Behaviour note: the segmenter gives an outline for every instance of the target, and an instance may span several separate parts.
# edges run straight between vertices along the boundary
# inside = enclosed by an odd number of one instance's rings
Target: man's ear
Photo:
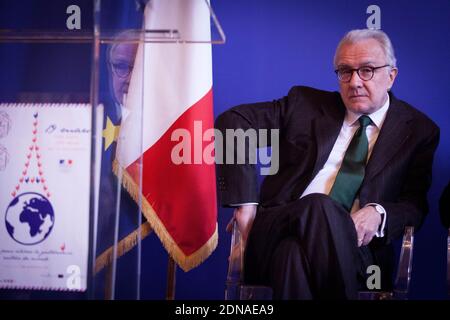
[[[398,69],[395,67],[393,67],[389,72],[390,84],[388,88],[388,92],[392,87],[393,85],[395,80],[398,73]]]

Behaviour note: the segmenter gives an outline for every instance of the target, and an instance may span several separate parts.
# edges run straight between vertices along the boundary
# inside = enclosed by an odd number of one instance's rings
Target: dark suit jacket
[[[280,166],[277,174],[266,177],[258,194],[256,170],[254,165],[218,165],[217,172],[220,203],[224,206],[248,202],[258,202],[260,206],[267,207],[282,205],[298,199],[326,161],[339,134],[345,115],[345,107],[338,92],[329,92],[306,87],[293,87],[286,97],[272,102],[249,104],[237,106],[219,116],[215,126],[223,132],[228,128],[280,129]],[[413,226],[417,229],[421,224],[428,210],[427,195],[431,182],[433,156],[439,140],[439,128],[424,114],[390,94],[390,107],[366,168],[366,174],[359,193],[361,207],[371,202],[381,204],[387,211],[387,220],[384,239],[373,239],[370,245],[382,270],[392,274],[393,249],[385,246],[402,235],[405,226]]]

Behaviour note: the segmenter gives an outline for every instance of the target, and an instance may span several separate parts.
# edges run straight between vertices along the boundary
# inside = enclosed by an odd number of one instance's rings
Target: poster
[[[90,171],[91,137],[91,109],[89,104],[0,104],[0,288],[46,290],[85,291],[87,286],[87,272],[89,227]]]

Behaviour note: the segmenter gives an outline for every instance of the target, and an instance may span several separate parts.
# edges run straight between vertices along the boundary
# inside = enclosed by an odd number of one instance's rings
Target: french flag
[[[180,142],[171,140],[173,132],[178,129],[187,129],[194,138],[194,122],[201,122],[202,134],[213,127],[212,64],[211,43],[192,43],[191,41],[210,39],[210,13],[206,1],[166,0],[155,0],[148,3],[145,9],[145,29],[150,30],[177,30],[181,39],[188,42],[156,43],[147,43],[139,45],[125,105],[127,116],[123,119],[119,135],[115,166],[115,173],[122,173],[122,183],[136,201],[142,200],[142,211],[170,255],[183,270],[187,271],[197,266],[209,256],[217,246],[217,217],[215,167],[214,163],[198,162],[175,164],[171,156],[173,148]],[[195,141],[202,149],[211,144],[211,141]],[[191,141],[193,151],[195,142]]]

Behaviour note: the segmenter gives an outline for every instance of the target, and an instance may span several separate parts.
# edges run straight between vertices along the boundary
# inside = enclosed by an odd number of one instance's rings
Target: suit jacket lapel
[[[391,97],[391,102],[384,122],[377,140],[374,147],[366,169],[365,180],[372,178],[384,168],[396,153],[400,151],[402,145],[408,140],[410,133],[410,128],[407,122],[411,117],[407,111],[395,98],[392,94]]]
[[[317,148],[317,153],[316,160],[312,174],[311,179],[315,177],[318,172],[324,165],[330,154],[341,129],[345,114],[345,108],[339,96],[338,99],[338,104],[330,105],[322,105],[322,116],[314,119],[314,126]]]

